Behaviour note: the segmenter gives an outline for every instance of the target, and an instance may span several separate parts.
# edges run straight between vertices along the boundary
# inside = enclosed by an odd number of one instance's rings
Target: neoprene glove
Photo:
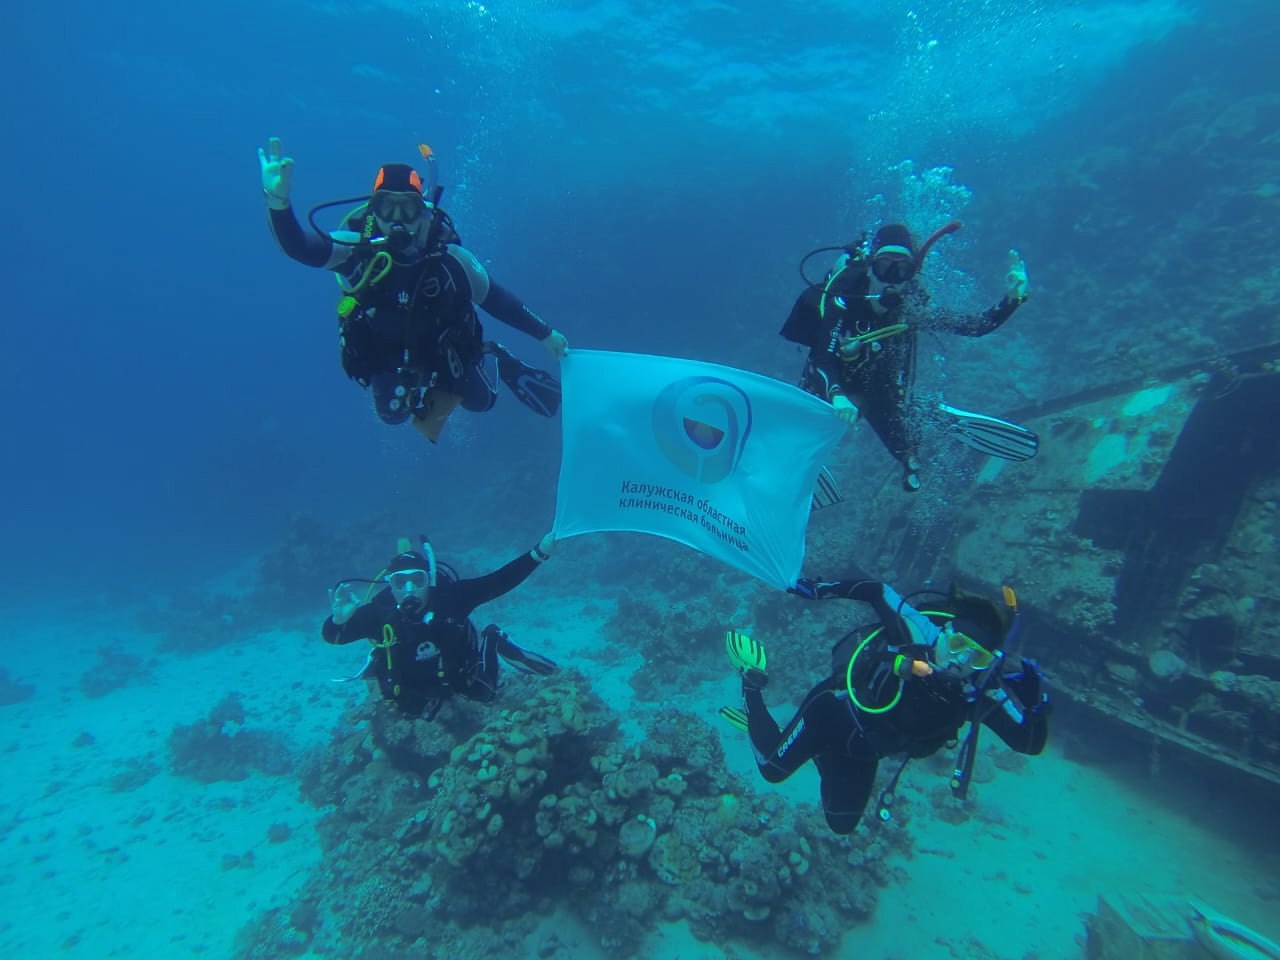
[[[1006,276],[1006,295],[1009,300],[1020,302],[1025,301],[1029,295],[1029,282],[1026,265],[1017,250],[1011,249],[1009,253],[1009,266]]]
[[[1042,680],[1037,664],[1033,661],[1023,658],[1020,671],[1013,673],[1007,673],[1004,678],[1009,685],[1013,687],[1018,697],[1026,707],[1030,707],[1042,700]]]
[[[290,198],[293,158],[282,157],[282,148],[280,138],[270,137],[265,151],[260,147],[258,151],[264,195],[268,207],[277,210],[287,209],[290,204]]]
[[[552,329],[549,335],[540,341],[550,354],[558,360],[563,358],[568,350],[568,345],[567,340],[564,335],[557,331]]]
[[[882,581],[868,580],[859,580],[848,593],[849,599],[873,604],[879,601],[887,601],[885,594],[885,585]]]
[[[832,406],[836,416],[843,422],[851,426],[856,423],[858,416],[858,407],[843,394],[836,394],[832,399]]]
[[[816,587],[815,583],[812,579],[803,577],[798,579],[794,585],[787,589],[787,593],[799,596],[808,599],[816,599]]]

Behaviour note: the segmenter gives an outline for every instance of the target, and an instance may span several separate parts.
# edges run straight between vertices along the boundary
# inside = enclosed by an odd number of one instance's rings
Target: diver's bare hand
[[[289,208],[293,164],[295,160],[283,156],[281,141],[276,137],[269,137],[266,151],[258,149],[264,195],[268,208],[282,210]]]

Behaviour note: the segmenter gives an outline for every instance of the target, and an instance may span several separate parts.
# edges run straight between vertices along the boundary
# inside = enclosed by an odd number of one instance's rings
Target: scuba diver
[[[433,719],[447,697],[454,694],[479,702],[492,702],[498,692],[499,657],[523,672],[545,676],[558,670],[554,661],[520,647],[496,624],[479,631],[469,617],[476,608],[514,589],[554,552],[557,540],[548,532],[534,548],[486,576],[460,580],[449,565],[437,561],[429,541],[422,536],[416,545],[407,538],[398,541],[397,554],[374,580],[343,580],[331,590],[331,614],[322,625],[322,639],[331,644],[345,644],[366,638],[373,644],[364,668],[350,679],[375,678],[383,698],[394,703],[406,716]]]
[[[434,444],[457,406],[473,412],[487,412],[497,399],[495,372],[523,404],[542,416],[554,416],[560,405],[560,384],[551,374],[523,363],[499,343],[486,341],[474,306],[541,342],[557,360],[568,350],[566,338],[543,321],[516,296],[493,280],[474,254],[463,248],[451,220],[438,204],[443,190],[435,181],[435,159],[427,145],[418,147],[430,173],[427,181],[408,164],[390,163],[378,169],[370,195],[318,204],[307,215],[313,232],[303,230],[290,204],[293,158],[283,157],[280,139],[271,137],[266,150],[258,150],[270,230],[283,252],[300,263],[334,271],[343,292],[337,307],[342,366],[349,377],[372,392],[375,410],[381,421],[395,426],[410,420]],[[324,233],[314,219],[319,210],[354,203],[360,204],[345,216],[340,230]]]
[[[889,821],[894,789],[909,759],[927,757],[958,738],[966,721],[970,729],[960,744],[951,785],[956,797],[967,797],[980,729],[987,725],[1014,751],[1035,756],[1045,748],[1049,702],[1036,664],[1013,650],[1020,624],[1013,590],[1005,588],[1005,605],[953,591],[934,609],[918,611],[886,584],[865,578],[827,582],[802,579],[789,591],[808,599],[854,599],[870,604],[879,618],[879,627],[851,632],[832,647],[833,673],[810,690],[792,719],[780,730],[761,695],[767,681],[765,647],[745,634],[730,630],[725,639],[730,662],[741,672],[744,709],[723,707],[720,715],[748,734],[761,775],[772,784],[785,780],[811,759],[820,773],[822,806],[830,829],[838,834],[852,833],[864,813],[882,757],[905,756],[880,800],[879,817]]]
[[[997,305],[978,315],[968,316],[933,308],[917,277],[931,246],[940,238],[961,228],[954,220],[931,235],[918,250],[908,228],[900,224],[883,224],[867,243],[818,248],[803,257],[799,270],[808,287],[797,299],[780,333],[785,338],[810,349],[799,386],[831,404],[837,417],[852,426],[864,415],[885,447],[903,467],[903,488],[909,492],[920,490],[912,398],[918,331],[943,331],[971,337],[985,336],[1002,326],[1028,297],[1027,267],[1015,250],[1011,251],[1005,294]],[[1039,445],[1036,435],[1022,426],[940,404],[938,410],[960,440],[990,456],[1019,461],[1033,457]],[[839,249],[840,255],[823,281],[810,282],[804,271],[805,263],[815,254]]]

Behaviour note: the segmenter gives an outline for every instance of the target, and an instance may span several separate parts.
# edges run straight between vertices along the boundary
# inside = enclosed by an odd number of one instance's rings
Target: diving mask
[[[387,575],[387,580],[393,591],[398,594],[414,590],[421,590],[426,588],[428,584],[428,576],[427,571],[420,569],[406,569],[393,572]]]
[[[871,261],[871,270],[875,277],[884,284],[893,285],[906,283],[913,278],[916,272],[916,260],[905,247],[887,247],[876,252]]]
[[[398,610],[407,615],[415,616],[426,608],[428,598],[429,576],[425,569],[402,569],[386,575]]]
[[[995,661],[996,654],[984,647],[967,634],[956,630],[948,623],[940,632],[934,646],[935,661],[941,669],[945,669],[953,667],[968,670],[985,670]]]
[[[376,191],[369,200],[369,210],[377,220],[385,224],[399,224],[407,227],[416,224],[425,214],[426,206],[422,196],[415,191]]]

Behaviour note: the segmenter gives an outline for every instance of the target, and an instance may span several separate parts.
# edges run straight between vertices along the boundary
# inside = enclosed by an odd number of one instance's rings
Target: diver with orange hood
[[[567,339],[535,314],[518,297],[492,279],[477,257],[464,248],[449,216],[439,205],[443,188],[436,183],[434,155],[426,144],[418,147],[429,175],[426,180],[410,164],[386,163],[377,172],[369,195],[317,204],[307,214],[311,232],[304,230],[292,208],[290,198],[294,160],[283,155],[280,140],[273,137],[258,151],[269,226],[280,248],[297,262],[335,272],[342,291],[337,308],[342,367],[351,379],[372,391],[376,413],[383,422],[394,425],[409,421],[433,443],[438,439],[450,414],[458,407],[484,413],[495,404],[499,378],[526,407],[543,416],[554,416],[560,405],[560,384],[552,374],[524,363],[500,344],[486,340],[475,307],[541,342],[555,359],[565,356]],[[323,231],[314,218],[323,209],[354,204],[335,231]]]

